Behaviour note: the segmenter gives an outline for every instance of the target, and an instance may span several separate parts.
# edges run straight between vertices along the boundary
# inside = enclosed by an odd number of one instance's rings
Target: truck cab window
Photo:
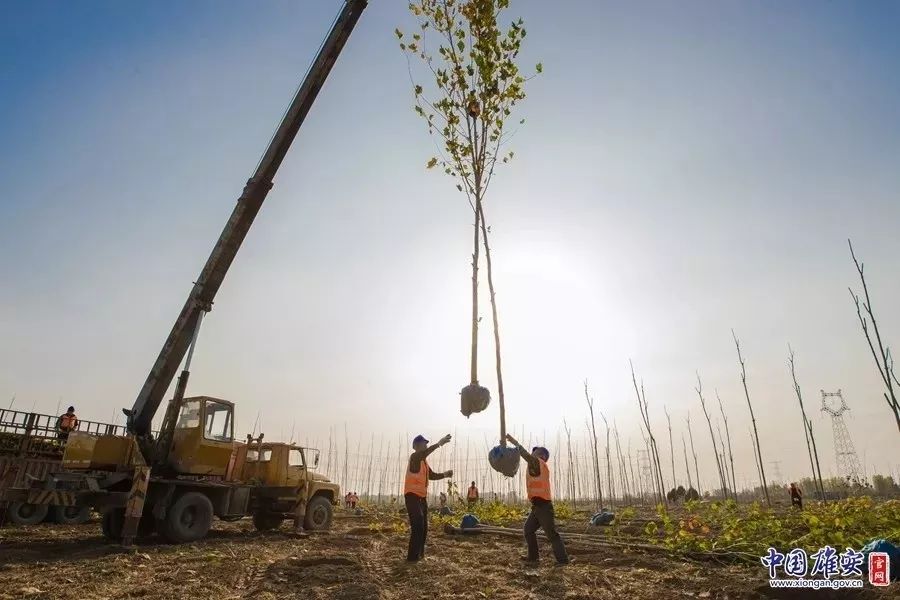
[[[305,463],[301,449],[296,448],[290,450],[289,457],[289,466],[294,467],[302,467]]]
[[[199,427],[200,422],[200,404],[198,400],[194,400],[192,401],[187,401],[182,405],[178,421],[176,427],[180,429],[187,429]]]
[[[233,412],[231,406],[216,402],[206,401],[206,418],[204,430],[204,438],[212,440],[229,442],[233,440],[233,435],[232,418]]]

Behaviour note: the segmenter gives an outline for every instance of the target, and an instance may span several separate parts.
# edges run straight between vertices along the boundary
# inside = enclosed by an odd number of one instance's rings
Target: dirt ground
[[[404,562],[406,538],[402,531],[380,532],[370,529],[367,517],[338,517],[332,531],[299,539],[288,534],[289,523],[280,532],[256,533],[247,520],[236,523],[217,522],[208,540],[187,546],[164,545],[152,537],[129,551],[102,539],[98,521],[78,526],[41,525],[27,528],[0,527],[0,598],[108,599],[123,598],[214,600],[243,599],[438,599],[449,598],[524,599],[565,598],[667,599],[672,598],[723,599],[764,598],[851,598],[879,600],[898,597],[896,588],[876,591],[870,588],[853,592],[773,590],[768,587],[763,568],[684,561],[664,555],[591,548],[572,541],[567,545],[575,563],[563,568],[554,567],[549,547],[543,547],[542,564],[528,569],[518,561],[524,545],[518,538],[492,535],[456,536],[430,531],[426,560],[410,566]]]

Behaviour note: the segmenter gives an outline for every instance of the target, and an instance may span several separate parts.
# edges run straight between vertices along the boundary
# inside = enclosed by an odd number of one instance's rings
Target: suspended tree
[[[886,389],[883,396],[891,412],[900,432],[900,404],[897,397],[897,389],[900,388],[900,383],[894,371],[894,363],[890,348],[883,341],[872,309],[872,305],[864,273],[864,264],[858,261],[853,250],[852,243],[848,240],[851,255],[860,278],[863,291],[864,301],[850,287],[850,292],[855,304],[859,321],[878,370],[879,375]]]
[[[508,475],[514,474],[519,461],[506,451],[506,421],[498,315],[487,224],[485,218],[484,201],[498,164],[507,163],[515,154],[506,147],[512,133],[509,123],[513,110],[525,97],[524,85],[533,75],[527,76],[520,71],[517,60],[526,32],[522,18],[505,27],[498,24],[499,15],[509,6],[509,0],[415,0],[409,3],[409,9],[418,21],[418,30],[411,34],[395,31],[409,62],[415,103],[414,110],[425,122],[436,143],[436,152],[425,165],[429,168],[437,167],[456,180],[456,189],[465,195],[475,219],[472,262],[472,292],[470,384],[462,390],[462,408],[465,415],[485,409],[490,396],[487,389],[479,385],[477,371],[479,233],[484,251],[493,322],[497,387],[500,417],[499,454],[507,468],[498,469]],[[416,81],[411,68],[414,60],[424,67],[423,81]],[[534,71],[542,71],[539,63]]]
[[[767,505],[771,505],[766,479],[764,465],[759,441],[758,430],[754,413],[748,390],[745,363],[741,352],[740,343],[733,329],[732,332],[741,368],[741,379],[751,418],[751,421],[755,443],[757,461],[764,494]]]

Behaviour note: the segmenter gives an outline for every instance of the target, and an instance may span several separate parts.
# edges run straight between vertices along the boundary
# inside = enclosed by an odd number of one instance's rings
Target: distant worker
[[[439,495],[439,505],[440,509],[442,509],[446,508],[447,502],[447,495],[446,493],[442,491]]]
[[[58,417],[57,424],[57,437],[62,440],[66,440],[68,437],[70,432],[76,430],[79,422],[73,406],[69,406],[66,412]]]
[[[468,489],[467,494],[468,510],[473,510],[479,498],[479,492],[475,481],[472,481]]]
[[[528,563],[536,563],[539,559],[539,551],[536,533],[539,528],[543,529],[546,536],[551,543],[558,567],[570,563],[565,546],[555,526],[555,516],[552,501],[550,471],[548,466],[549,452],[546,448],[535,446],[530,453],[515,440],[511,435],[507,434],[507,440],[517,448],[522,458],[527,462],[526,485],[527,494],[531,502],[531,510],[524,525],[524,536],[526,541],[528,555],[522,559]]]
[[[414,451],[410,456],[405,477],[404,490],[404,497],[410,525],[410,537],[407,558],[407,562],[415,562],[424,558],[425,544],[427,536],[428,518],[427,493],[429,481],[440,480],[452,476],[452,469],[438,474],[432,471],[426,460],[431,453],[451,440],[449,433],[432,446],[428,446],[428,440],[421,435],[416,436],[413,441],[413,447]]]
[[[792,506],[794,506],[802,510],[802,491],[797,484],[792,482],[790,485],[789,494],[790,492],[791,502]]]
[[[359,497],[357,493],[355,491],[351,493],[350,505],[351,504],[351,509],[356,509],[359,501]]]
[[[351,507],[351,503],[352,493],[348,491],[344,498],[345,508],[349,509]]]

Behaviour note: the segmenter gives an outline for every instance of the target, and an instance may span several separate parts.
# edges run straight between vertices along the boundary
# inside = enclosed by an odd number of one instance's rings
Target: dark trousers
[[[792,496],[791,498],[792,506],[796,506],[798,508],[802,509],[802,498],[798,496]]]
[[[424,558],[425,544],[427,536],[428,524],[428,508],[426,498],[422,498],[414,494],[405,494],[405,503],[408,514],[410,527],[410,538],[409,542],[407,560],[414,561]]]
[[[529,515],[524,525],[524,534],[527,546],[529,560],[537,560],[539,556],[537,533],[538,529],[543,529],[546,536],[551,543],[557,563],[568,563],[568,556],[563,541],[556,529],[553,504],[549,501],[538,499],[532,499],[532,507]]]

